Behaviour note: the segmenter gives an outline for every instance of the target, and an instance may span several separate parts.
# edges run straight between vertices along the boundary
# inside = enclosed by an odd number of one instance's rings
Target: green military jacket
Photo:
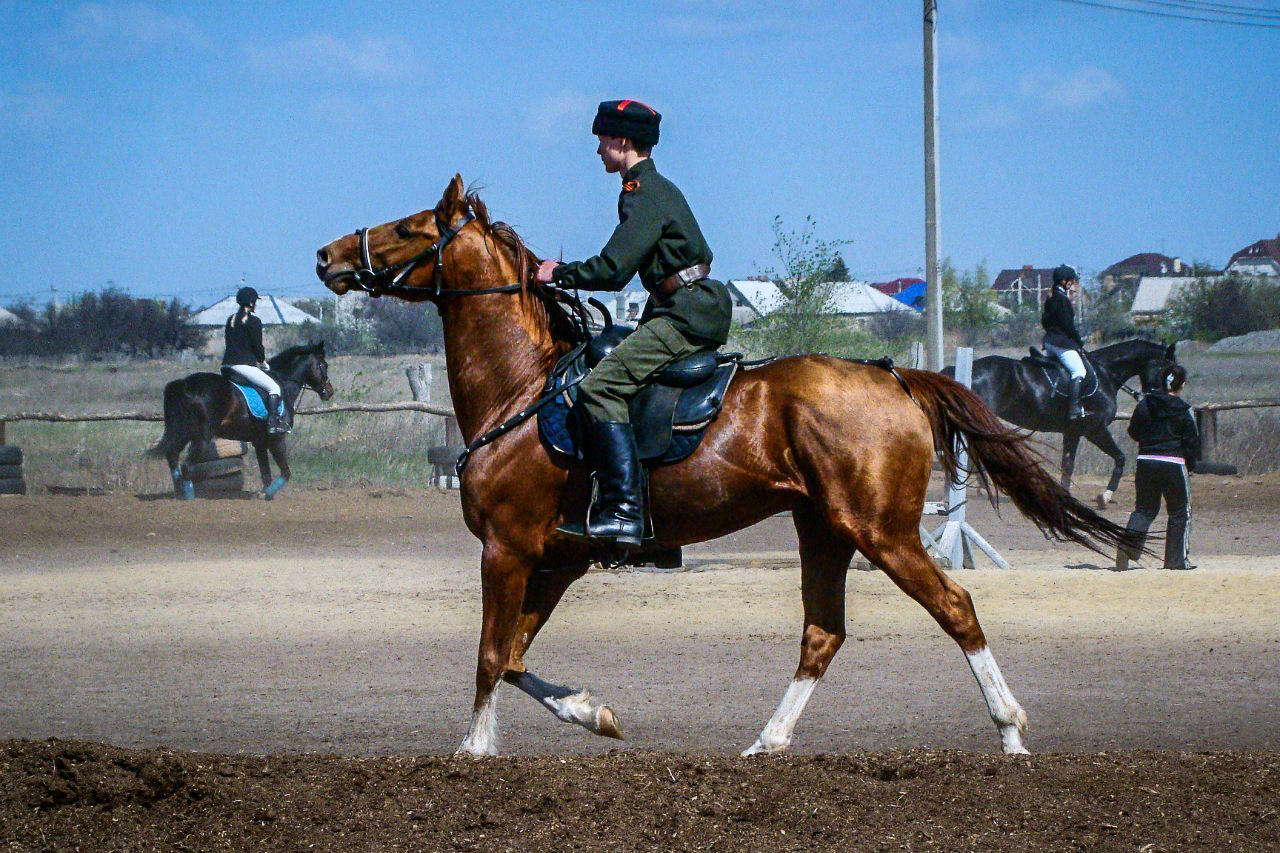
[[[681,270],[701,263],[710,264],[713,256],[681,191],[658,172],[651,159],[645,158],[625,173],[618,206],[619,224],[600,254],[585,261],[562,264],[555,269],[554,279],[563,288],[621,291],[637,272],[651,295],[640,321],[663,316],[687,336],[719,346],[727,341],[732,307],[726,286],[709,278],[678,289],[668,300],[659,303],[652,293],[654,285]]]

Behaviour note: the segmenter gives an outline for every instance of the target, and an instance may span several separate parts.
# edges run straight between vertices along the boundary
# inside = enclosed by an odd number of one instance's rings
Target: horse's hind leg
[[[988,647],[969,595],[966,590],[940,571],[924,550],[914,528],[901,535],[889,537],[882,528],[872,530],[857,539],[859,550],[874,564],[883,571],[905,592],[922,605],[960,646],[981,689],[991,717],[999,730],[1004,753],[1027,753],[1023,743],[1027,719],[1025,713],[1010,691]]]
[[[598,735],[619,739],[623,738],[620,721],[610,708],[597,702],[586,690],[562,686],[546,682],[526,670],[523,656],[570,584],[586,573],[584,566],[560,568],[550,571],[533,571],[528,581],[522,606],[515,628],[509,663],[503,678],[532,697],[563,721],[577,724]]]
[[[831,529],[821,514],[812,508],[795,509],[794,521],[798,536],[801,562],[804,627],[800,660],[797,670],[778,707],[753,745],[743,752],[743,756],[781,751],[789,746],[795,726],[810,697],[845,638],[845,584],[847,571],[854,551],[853,546]]]

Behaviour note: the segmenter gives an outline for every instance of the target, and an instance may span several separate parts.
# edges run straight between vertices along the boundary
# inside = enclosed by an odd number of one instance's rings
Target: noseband
[[[449,295],[477,295],[521,291],[520,283],[482,289],[447,289],[442,287],[443,251],[460,231],[473,221],[474,217],[464,215],[451,227],[445,224],[437,212],[435,217],[439,235],[437,241],[418,254],[400,263],[375,269],[372,260],[368,237],[369,228],[359,228],[357,232],[362,266],[351,273],[357,289],[365,292],[376,298],[387,294],[417,300],[424,294],[423,288],[405,286],[402,282],[424,261],[434,256],[434,266],[431,289],[425,291],[429,295],[437,297]]]

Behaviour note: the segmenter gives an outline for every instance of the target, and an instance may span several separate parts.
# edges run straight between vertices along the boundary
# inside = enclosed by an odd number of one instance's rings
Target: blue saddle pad
[[[251,415],[256,419],[265,420],[267,416],[267,409],[263,393],[255,387],[242,384],[233,380],[231,383],[241,394]],[[282,414],[284,410],[284,404],[282,399],[279,405],[279,410]]]

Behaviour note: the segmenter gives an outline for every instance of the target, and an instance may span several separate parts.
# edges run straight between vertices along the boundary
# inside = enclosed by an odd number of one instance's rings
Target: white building
[[[834,314],[840,316],[862,321],[873,316],[888,312],[916,313],[911,307],[883,293],[866,281],[831,282],[833,289]],[[728,282],[731,292],[741,297],[742,305],[738,305],[735,298],[734,319],[743,325],[748,326],[783,303],[784,297],[775,282],[755,280],[734,280]]]

